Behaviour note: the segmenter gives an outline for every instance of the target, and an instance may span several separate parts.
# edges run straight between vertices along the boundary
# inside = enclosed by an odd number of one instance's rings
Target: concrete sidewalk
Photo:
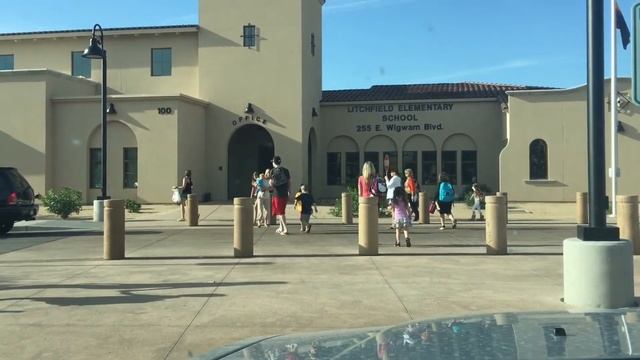
[[[380,226],[381,257],[357,257],[357,226],[315,223],[311,234],[297,234],[292,224],[290,236],[275,235],[274,228],[255,230],[255,258],[241,260],[232,258],[232,229],[228,220],[229,205],[213,206],[201,208],[204,219],[202,227],[189,228],[161,215],[147,221],[127,222],[127,261],[102,261],[102,235],[98,232],[77,233],[17,232],[0,243],[0,354],[11,359],[183,359],[238,340],[256,336],[394,324],[414,319],[475,313],[562,309],[562,239],[575,235],[575,227],[541,222],[512,224],[509,228],[510,256],[490,257],[484,255],[484,231],[482,223],[462,223],[457,230],[438,231],[436,224],[414,227],[412,237],[413,247],[394,248],[392,231]],[[636,293],[640,293],[640,271],[636,270]]]

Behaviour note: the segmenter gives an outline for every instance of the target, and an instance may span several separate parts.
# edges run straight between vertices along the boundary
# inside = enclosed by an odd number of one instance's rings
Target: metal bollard
[[[342,205],[342,223],[345,224],[349,225],[353,224],[353,208],[352,197],[351,193],[344,192],[346,193],[342,193],[342,199],[341,197]]]
[[[630,196],[617,196],[617,224],[620,230],[620,239],[630,241],[632,244],[633,250],[635,255],[640,255],[640,232],[638,202],[639,198],[637,194]]]
[[[234,198],[234,257],[241,258],[253,257],[253,226],[252,222],[253,210],[253,205],[252,198]]]
[[[125,258],[125,217],[124,200],[105,200],[104,203],[103,253],[103,258],[106,260],[120,260]]]
[[[485,217],[486,221],[486,253],[489,255],[503,255],[507,254],[507,238],[505,213],[506,199],[502,196],[488,196],[485,198],[486,204],[486,213]]]
[[[186,208],[185,210],[186,214],[187,222],[188,226],[198,226],[199,220],[199,216],[198,201],[196,195],[193,194],[189,194],[187,199]]]
[[[508,218],[508,193],[506,192],[498,192],[497,191],[496,196],[500,196],[504,197],[505,201],[505,224],[507,224],[509,223]]]
[[[430,214],[428,210],[427,197],[427,196],[426,192],[419,192],[419,199],[418,203],[419,213],[419,223],[422,224],[429,224],[430,222]]]
[[[368,198],[359,197],[359,222],[358,226],[359,250],[359,255],[368,256],[378,255],[378,197],[366,197]]]
[[[588,210],[587,206],[588,200],[588,192],[576,192],[576,220],[577,224],[588,224]]]

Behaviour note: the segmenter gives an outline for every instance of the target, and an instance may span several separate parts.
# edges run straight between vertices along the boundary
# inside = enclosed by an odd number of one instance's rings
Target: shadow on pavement
[[[198,294],[163,295],[141,294],[137,292],[172,290],[180,289],[215,288],[241,286],[282,285],[288,283],[281,281],[256,281],[254,282],[235,282],[219,283],[215,282],[193,283],[162,283],[140,284],[68,284],[34,285],[13,286],[9,285],[0,285],[0,291],[17,290],[38,290],[61,289],[106,290],[117,290],[120,295],[112,296],[89,296],[67,297],[22,297],[0,298],[0,301],[16,301],[29,300],[57,306],[89,306],[123,304],[147,303],[180,298],[202,298],[227,296],[223,294],[202,293]]]

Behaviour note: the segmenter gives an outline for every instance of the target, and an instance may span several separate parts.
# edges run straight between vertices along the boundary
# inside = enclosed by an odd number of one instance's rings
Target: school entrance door
[[[228,163],[227,167],[228,171],[228,198],[232,199],[236,197],[246,197],[250,196],[251,186],[251,179],[253,172],[264,172],[267,168],[271,168],[271,160],[274,155],[274,146],[272,137],[264,127],[253,124],[243,126],[236,131],[231,138],[228,148]]]

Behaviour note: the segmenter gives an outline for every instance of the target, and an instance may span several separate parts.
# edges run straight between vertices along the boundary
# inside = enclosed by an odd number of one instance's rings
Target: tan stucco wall
[[[501,166],[501,181],[503,190],[509,192],[511,201],[575,201],[576,192],[587,191],[587,87],[583,86],[574,89],[550,91],[518,92],[510,92],[508,126],[508,144],[500,156]],[[636,106],[629,103],[618,117],[626,131],[618,135],[621,175],[618,194],[636,194],[640,170],[636,156],[640,151],[640,115]],[[536,139],[542,139],[548,144],[548,181],[529,181],[529,144]],[[610,115],[609,106],[605,102],[606,158],[607,169],[610,165]],[[618,91],[630,94],[630,84],[629,79],[619,79]],[[608,102],[609,94],[609,83],[607,80],[605,93]],[[610,193],[610,179],[607,177],[607,192]]]
[[[193,189],[194,193],[201,197],[206,193],[210,193],[210,183],[208,179],[207,167],[210,166],[209,161],[205,158],[206,138],[206,107],[199,104],[185,102],[181,102],[178,107],[178,162],[177,173],[178,179],[176,184],[180,184],[185,170],[191,170],[194,185]]]
[[[321,53],[316,54],[317,59],[307,65],[303,65],[303,57],[310,57],[308,33],[313,29],[320,33],[320,3],[302,5],[303,1],[277,0],[266,2],[258,2],[251,0],[221,0],[215,1],[200,0],[199,62],[200,66],[199,97],[215,104],[208,112],[207,138],[221,138],[223,141],[207,142],[207,156],[214,165],[207,168],[214,199],[226,199],[227,179],[227,156],[228,142],[232,135],[242,124],[234,125],[233,122],[242,116],[247,103],[252,103],[255,110],[255,115],[267,120],[262,124],[274,140],[275,152],[283,157],[283,165],[291,170],[292,182],[296,184],[302,182],[306,173],[305,160],[307,156],[306,141],[311,115],[312,104],[320,100],[321,80],[318,75]],[[256,47],[251,49],[243,47],[242,30],[247,23],[256,25],[259,36]],[[303,73],[313,66],[318,66],[312,79],[303,78]],[[250,173],[241,176],[250,177]]]
[[[108,73],[107,81],[112,93],[143,94],[171,94],[182,93],[197,97],[198,87],[198,32],[176,34],[170,33],[129,35],[105,36],[105,47],[107,51]],[[79,37],[38,38],[17,40],[5,40],[0,37],[0,54],[14,54],[14,69],[50,69],[71,75],[71,52],[82,51],[88,46],[90,33],[85,36]],[[172,48],[172,76],[151,77],[151,48]],[[92,60],[91,79],[101,82],[102,73],[100,60]]]
[[[137,199],[142,202],[170,203],[171,187],[178,184],[182,176],[178,161],[182,151],[192,151],[189,149],[179,149],[180,122],[201,123],[205,120],[191,106],[203,108],[203,104],[194,104],[188,99],[181,98],[177,97],[145,97],[131,98],[113,97],[108,100],[115,104],[118,114],[109,116],[108,135],[108,195],[115,197]],[[101,194],[99,189],[89,189],[89,148],[100,146],[100,129],[99,102],[98,98],[79,99],[54,99],[54,116],[56,123],[54,134],[55,142],[55,186],[71,186],[84,192],[86,202]],[[131,146],[133,142],[126,129],[130,129],[138,148],[138,190],[122,188],[122,147]],[[170,114],[158,114],[158,107],[170,107],[175,110]],[[188,142],[193,134],[184,133],[184,141]],[[192,147],[202,149],[202,144],[196,144]],[[200,175],[196,172],[196,181],[201,181]],[[182,108],[187,108],[182,116]]]
[[[409,150],[438,150],[438,169],[441,169],[441,152],[445,146],[450,150],[475,150],[465,144],[472,143],[477,151],[478,175],[478,182],[485,184],[495,191],[498,187],[498,156],[504,136],[501,131],[503,115],[496,99],[478,101],[471,100],[461,101],[457,100],[397,102],[375,102],[343,104],[324,103],[322,107],[322,117],[319,122],[319,151],[320,175],[317,181],[321,184],[319,193],[320,197],[334,197],[344,190],[344,185],[336,186],[327,186],[326,163],[326,153],[330,151],[344,151],[329,148],[333,138],[342,137],[341,142],[347,144],[350,137],[356,144],[360,153],[360,167],[364,161],[364,152],[370,149],[381,152],[389,150],[398,152],[398,166],[402,168],[402,152],[406,145],[411,146]],[[399,111],[399,105],[422,104],[452,104],[451,111]],[[349,108],[355,105],[392,105],[395,111],[349,112]],[[383,121],[382,116],[413,115],[418,121]],[[395,125],[402,126],[416,126],[420,129],[390,130],[386,127]],[[421,178],[421,151],[418,151],[418,178]],[[436,186],[423,186],[432,195]],[[458,153],[458,178],[461,179],[460,166],[460,153]],[[424,130],[425,124],[433,124],[436,129]],[[459,183],[456,187],[457,193],[463,189]],[[429,138],[420,138],[416,141],[415,136],[425,136]],[[469,141],[460,141],[467,136]],[[345,160],[343,156],[343,169]],[[441,125],[441,129],[436,128]]]

